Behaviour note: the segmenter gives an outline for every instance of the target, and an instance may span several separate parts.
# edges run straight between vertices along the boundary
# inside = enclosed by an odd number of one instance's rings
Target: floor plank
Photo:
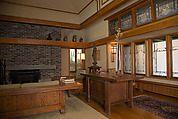
[[[159,117],[151,113],[144,110],[140,109],[136,107],[130,108],[124,103],[111,106],[111,115],[106,115],[104,112],[103,106],[101,105],[97,102],[93,100],[92,99],[90,103],[87,103],[86,100],[86,96],[85,92],[83,92],[79,94],[77,93],[73,94],[76,96],[81,100],[95,109],[110,119],[131,119],[129,118],[134,119],[161,119],[161,117]],[[136,90],[136,91],[134,95],[134,96],[143,95],[147,95],[151,96],[165,100],[178,103],[178,99],[176,98],[166,96],[153,93],[142,91]]]

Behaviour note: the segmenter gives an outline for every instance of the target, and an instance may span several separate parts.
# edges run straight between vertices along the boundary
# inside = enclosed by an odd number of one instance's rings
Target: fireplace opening
[[[12,84],[20,84],[27,83],[38,82],[38,81],[40,78],[40,71],[38,70],[11,70],[10,73],[11,80]]]

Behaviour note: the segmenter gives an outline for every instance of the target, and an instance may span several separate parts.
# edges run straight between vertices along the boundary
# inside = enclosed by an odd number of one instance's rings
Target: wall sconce
[[[114,62],[114,55],[116,54],[117,50],[117,49],[116,45],[112,45],[114,46],[111,46],[111,62]]]
[[[77,53],[77,60],[85,60],[85,53]]]

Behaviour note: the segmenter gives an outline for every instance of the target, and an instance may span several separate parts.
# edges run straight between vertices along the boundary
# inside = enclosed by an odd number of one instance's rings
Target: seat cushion
[[[21,84],[9,84],[5,85],[0,85],[0,89],[7,89],[16,88],[20,88],[21,86]]]
[[[41,86],[46,86],[55,85],[59,85],[59,81],[47,81],[49,82],[45,82],[31,83],[25,83],[20,86],[22,87],[28,87]]]

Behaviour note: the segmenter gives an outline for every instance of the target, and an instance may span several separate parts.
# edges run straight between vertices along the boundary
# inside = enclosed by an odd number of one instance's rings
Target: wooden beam
[[[137,35],[146,33],[162,29],[167,28],[169,27],[178,25],[177,18],[178,20],[178,15],[174,15],[174,16],[169,17],[158,21],[147,24],[136,28],[130,29],[132,30],[124,31],[123,33],[123,37],[121,38],[125,38]]]
[[[1,15],[0,13],[0,20],[10,21],[15,22],[30,23],[35,24],[45,25],[52,26],[62,27],[76,29],[80,29],[80,24],[67,23],[63,22],[52,21],[39,19],[28,18],[22,17],[11,16],[5,15]]]
[[[16,38],[12,38],[0,37],[0,44],[15,44],[30,45],[40,45],[55,46],[63,47],[67,48],[65,47],[72,48],[85,48],[89,47],[89,43],[78,42],[74,42],[60,41],[44,40],[28,39]]]

